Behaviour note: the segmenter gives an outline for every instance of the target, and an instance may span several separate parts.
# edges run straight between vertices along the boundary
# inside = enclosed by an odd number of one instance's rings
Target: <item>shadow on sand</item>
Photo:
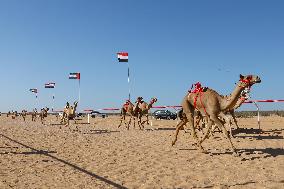
[[[86,132],[81,134],[102,134],[117,133],[121,131],[113,131],[107,130],[101,129],[103,130],[94,129],[93,130],[89,130],[91,131],[87,133]]]
[[[105,178],[89,171],[82,168],[76,165],[64,160],[57,157],[49,154],[49,152],[41,150],[38,150],[22,143],[12,139],[12,138],[9,137],[2,134],[0,134],[0,136],[1,136],[13,142],[25,147],[26,148],[31,149],[35,154],[39,154],[44,155],[67,165],[77,170],[90,176],[99,180],[116,188],[127,189],[127,188],[123,186]]]
[[[228,188],[236,186],[245,186],[251,184],[256,184],[256,182],[252,181],[247,181],[249,182],[239,183],[238,183],[230,185],[213,185],[198,187],[193,187],[193,189],[206,188]]]
[[[158,128],[148,129],[148,128],[144,130],[149,131],[163,131],[172,130],[170,131],[175,130],[177,129],[175,128],[169,127],[171,128]]]
[[[266,148],[262,149],[239,149],[237,150],[239,154],[244,154],[248,155],[248,158],[243,158],[243,160],[252,160],[256,159],[272,157],[283,156],[284,154],[284,149],[280,148]],[[231,151],[219,152],[210,152],[209,149],[206,153],[206,154],[213,155],[219,155],[232,154],[232,152]],[[258,157],[252,157],[249,155],[255,155]]]
[[[51,151],[37,150],[39,151],[35,151],[21,152],[14,152],[12,151],[0,152],[0,155],[7,154],[11,154],[26,155],[42,155],[52,153],[58,153],[55,151]]]

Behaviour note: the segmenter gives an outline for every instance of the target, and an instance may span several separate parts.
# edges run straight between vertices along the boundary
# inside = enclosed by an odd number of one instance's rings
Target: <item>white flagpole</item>
[[[81,96],[80,87],[80,82],[81,78],[79,78],[79,88],[78,101],[78,107],[79,107],[80,103]],[[81,76],[80,75],[80,77],[81,77]],[[79,108],[78,108],[78,109],[79,109]]]
[[[128,97],[130,101],[131,99],[131,93],[130,80],[130,67],[128,62],[127,61],[128,67],[128,80],[129,90],[129,94]]]

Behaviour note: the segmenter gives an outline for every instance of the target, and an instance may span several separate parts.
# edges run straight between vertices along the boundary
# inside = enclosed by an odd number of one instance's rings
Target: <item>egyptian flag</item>
[[[119,62],[128,62],[128,53],[126,52],[119,52],[118,54],[117,52]]]
[[[55,83],[46,83],[45,86],[45,88],[55,88]]]
[[[30,89],[29,91],[33,93],[38,93],[38,90],[36,89]]]
[[[70,73],[69,75],[69,79],[79,79],[80,81],[80,73]]]

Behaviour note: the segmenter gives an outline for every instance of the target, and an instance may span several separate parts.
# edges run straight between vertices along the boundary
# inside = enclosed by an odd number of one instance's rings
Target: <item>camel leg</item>
[[[231,119],[233,118],[231,114],[229,115],[227,115],[222,112],[219,113],[221,114],[219,114],[221,118],[223,118],[225,120],[225,124],[227,124],[228,125],[230,130],[230,134],[231,138],[233,138],[232,129]]]
[[[146,114],[146,120],[148,126],[149,124],[149,116],[150,115]]]
[[[131,124],[132,116],[130,116],[130,119],[127,126],[127,130],[129,130],[130,124]]]
[[[135,116],[133,116],[133,126],[135,129]],[[141,129],[139,125],[138,123],[139,128]]]
[[[231,113],[231,115],[235,124],[237,128],[238,130],[239,128],[235,115],[233,110]]]
[[[198,138],[195,130],[194,123],[194,111],[193,109],[189,111],[185,111],[187,110],[185,108],[184,111],[186,115],[186,117],[189,123],[192,134],[191,134],[196,142],[196,144],[200,151],[201,150],[202,152],[206,152],[205,151],[201,145],[201,143]]]
[[[179,131],[186,123],[184,120],[181,120],[176,127],[175,137],[173,141],[172,142],[172,146],[175,145],[175,144],[177,140],[177,138]]]
[[[227,131],[225,127],[221,121],[216,115],[212,115],[211,117],[210,115],[210,119],[212,119],[222,131],[226,138],[228,139],[232,149],[235,154],[236,152],[236,150]]]
[[[123,119],[125,123],[125,117],[126,116],[122,115],[120,121],[120,125],[119,123],[118,128],[121,126]]]
[[[144,125],[146,121],[142,121],[143,114],[142,113],[139,117],[139,121],[142,129],[143,127],[144,129]],[[147,118],[147,113],[146,115],[146,120]]]
[[[212,120],[209,120],[207,124],[207,125],[206,129],[205,134],[201,140],[200,143],[204,142],[206,138],[210,138],[209,137],[210,132],[213,132],[213,125],[212,127],[213,123]]]

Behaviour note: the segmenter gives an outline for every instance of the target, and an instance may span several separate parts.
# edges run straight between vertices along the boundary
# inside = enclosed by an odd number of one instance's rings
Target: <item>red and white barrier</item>
[[[284,100],[249,100],[251,101],[246,101],[243,103],[247,103],[260,102],[284,102]]]
[[[243,102],[245,103],[252,103],[256,106],[258,114],[258,125],[260,130],[260,122],[259,105],[258,107],[257,102],[262,102],[260,103],[266,102],[270,102],[268,103],[275,102],[284,102],[284,100],[275,100],[270,99],[266,100],[251,100]],[[181,107],[183,106],[177,105],[169,105],[167,106],[154,106],[151,108],[157,109],[172,108],[176,110],[177,113],[177,109],[183,108]],[[121,109],[119,108],[102,108],[100,109],[95,109],[98,110],[113,111],[117,111]],[[90,113],[95,110],[91,109],[86,109],[82,111],[87,112],[89,113],[87,113],[88,115],[88,124],[90,120]],[[58,112],[56,113],[64,112],[59,110],[55,110],[52,112]]]

